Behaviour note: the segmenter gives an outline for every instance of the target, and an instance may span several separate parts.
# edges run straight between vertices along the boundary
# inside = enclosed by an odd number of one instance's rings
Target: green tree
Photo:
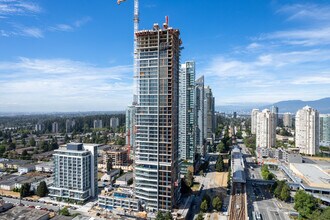
[[[4,145],[0,145],[0,157],[3,157],[3,155],[6,151],[6,147]]]
[[[185,181],[188,187],[192,187],[193,185],[193,180],[194,178],[192,173],[189,169],[185,177]]]
[[[220,197],[216,196],[218,197],[214,197],[212,201],[212,204],[213,208],[217,210],[218,211],[220,211],[222,206],[222,202]]]
[[[26,144],[26,141],[24,137],[22,140],[23,147],[24,146],[25,148]]]
[[[198,216],[197,216],[196,220],[203,220],[204,219],[203,214],[203,212],[199,212]]]
[[[65,207],[60,210],[60,215],[66,216],[70,216],[70,213],[67,207]]]
[[[170,212],[165,212],[164,217],[165,220],[173,220],[173,218]]]
[[[290,190],[289,186],[285,183],[284,184],[281,191],[280,198],[280,199],[284,201],[288,201],[290,197]]]
[[[217,160],[215,167],[215,170],[218,172],[223,172],[224,170],[224,164],[223,157],[220,155]]]
[[[32,146],[36,146],[36,142],[34,138],[32,136],[29,141],[29,145]]]
[[[221,153],[225,152],[226,148],[225,150],[225,144],[221,141],[217,146],[217,150],[220,154]]]
[[[317,211],[313,213],[313,217],[316,219],[321,220],[329,220],[330,218],[330,207],[328,207],[324,209],[320,211],[321,210],[317,210]]]
[[[162,212],[163,211],[158,211],[156,216],[156,220],[165,220],[165,218]]]
[[[261,174],[263,178],[263,179],[267,180],[271,180],[274,179],[274,175],[270,172],[267,165],[263,165],[261,168]]]
[[[275,185],[274,183],[275,191],[274,189],[274,194],[276,198],[280,198],[280,196],[282,191],[283,185],[286,183],[283,181],[276,181]]]
[[[294,208],[298,211],[301,216],[301,217],[309,219],[310,218],[311,218],[313,212],[318,208],[318,204],[317,201],[312,195],[308,194],[302,190],[298,190],[295,195],[294,200]]]
[[[206,200],[203,200],[200,206],[201,211],[206,212],[208,209],[208,204]]]
[[[29,183],[25,183],[21,186],[20,191],[20,197],[22,198],[26,197],[30,195],[30,187],[31,187]]]
[[[40,182],[40,183],[37,188],[36,194],[40,197],[45,197],[48,193],[48,189],[47,185],[45,181],[44,181]]]
[[[106,168],[107,172],[110,172],[112,168],[112,158],[109,154],[107,158]]]

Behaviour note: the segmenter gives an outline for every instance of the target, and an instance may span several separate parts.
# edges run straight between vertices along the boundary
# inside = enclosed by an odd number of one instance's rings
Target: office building
[[[59,124],[57,122],[53,122],[52,125],[52,133],[58,133],[59,131]]]
[[[271,113],[274,113],[275,115],[275,127],[277,127],[278,123],[278,114],[279,110],[277,106],[272,106],[271,109]]]
[[[300,154],[301,153],[308,155],[314,155],[319,152],[319,115],[318,111],[308,106],[305,106],[305,107],[297,111],[295,119],[295,124],[295,140],[296,148],[297,146],[300,150]]]
[[[144,30],[136,32],[137,44],[137,74],[138,98],[136,106],[136,110],[135,163],[134,167],[135,183],[135,195],[149,211],[154,210],[171,210],[176,204],[180,196],[178,180],[180,176],[178,162],[178,132],[179,78],[179,68],[180,46],[181,42],[179,30],[170,28],[169,29],[166,22],[161,29],[158,24],[154,25],[153,30]]]
[[[53,155],[54,165],[54,181],[53,185],[49,189],[50,193],[48,194],[52,197],[56,199],[68,199],[73,200],[77,202],[84,202],[92,197],[97,197],[98,192],[97,161],[97,145],[92,144],[70,143],[63,147],[57,149]]]
[[[320,145],[325,146],[330,146],[330,114],[320,114]]]
[[[125,119],[126,125],[126,144],[129,148],[129,155],[132,160],[134,158],[135,146],[135,136],[136,130],[135,132],[136,119],[135,117],[136,109],[135,105],[130,105],[132,106],[128,106],[126,110],[126,121]]]
[[[103,125],[102,120],[94,120],[93,125],[94,129],[101,128],[103,128]]]
[[[253,109],[251,115],[251,134],[256,134],[257,128],[257,116],[259,112],[259,109]]]
[[[288,112],[289,113],[284,113],[283,116],[283,126],[286,127],[291,128],[292,126],[292,114]]]
[[[264,109],[263,111],[258,113],[257,116],[256,140],[256,146],[262,148],[267,148],[274,147],[276,143],[276,131],[275,114],[273,113],[268,109]]]
[[[195,112],[195,62],[190,62],[185,63],[181,65],[180,71],[179,82],[179,155],[181,160],[180,165],[181,173],[183,174],[187,173],[188,166],[193,167],[195,154],[196,150],[195,131],[196,121]]]
[[[119,124],[119,118],[115,117],[111,117],[113,118],[110,118],[110,128],[114,129],[118,128]]]
[[[204,138],[204,112],[204,76],[201,76],[201,77],[197,79],[195,83],[196,89],[195,93],[196,99],[195,103],[196,105],[196,110],[195,108],[196,114],[196,124],[197,122],[195,134],[196,132],[196,139],[195,137],[196,143],[196,152],[202,155],[203,156],[205,155]]]

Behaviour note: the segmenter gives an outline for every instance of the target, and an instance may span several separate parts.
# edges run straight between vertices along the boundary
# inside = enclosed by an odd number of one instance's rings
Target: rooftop
[[[298,176],[302,179],[303,179],[306,184],[313,187],[328,188],[330,188],[330,175],[324,171],[321,167],[315,164],[303,163],[293,163],[291,164],[290,165],[290,169]]]

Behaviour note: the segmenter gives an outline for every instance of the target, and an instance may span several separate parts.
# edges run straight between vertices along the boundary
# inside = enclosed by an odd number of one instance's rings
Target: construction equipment
[[[137,69],[137,39],[135,33],[138,32],[139,28],[139,0],[134,0],[134,19],[133,17],[134,25],[134,62],[134,78],[136,78],[138,72]],[[135,79],[134,82],[134,91],[133,104],[136,103],[137,103],[137,84]],[[125,0],[117,0],[117,4],[120,5],[121,3],[127,1]]]

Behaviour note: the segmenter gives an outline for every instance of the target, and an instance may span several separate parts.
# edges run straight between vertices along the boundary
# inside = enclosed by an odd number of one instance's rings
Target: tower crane
[[[139,29],[139,0],[134,0],[134,19],[133,17],[134,25],[134,48],[133,46],[134,52],[134,79],[137,75],[137,71],[138,73],[137,66],[137,57],[138,59],[137,52],[137,38],[135,34]],[[134,91],[133,104],[136,103],[137,103],[137,84],[135,79],[134,82]],[[125,0],[117,0],[117,4],[120,5],[121,3],[127,1]]]

